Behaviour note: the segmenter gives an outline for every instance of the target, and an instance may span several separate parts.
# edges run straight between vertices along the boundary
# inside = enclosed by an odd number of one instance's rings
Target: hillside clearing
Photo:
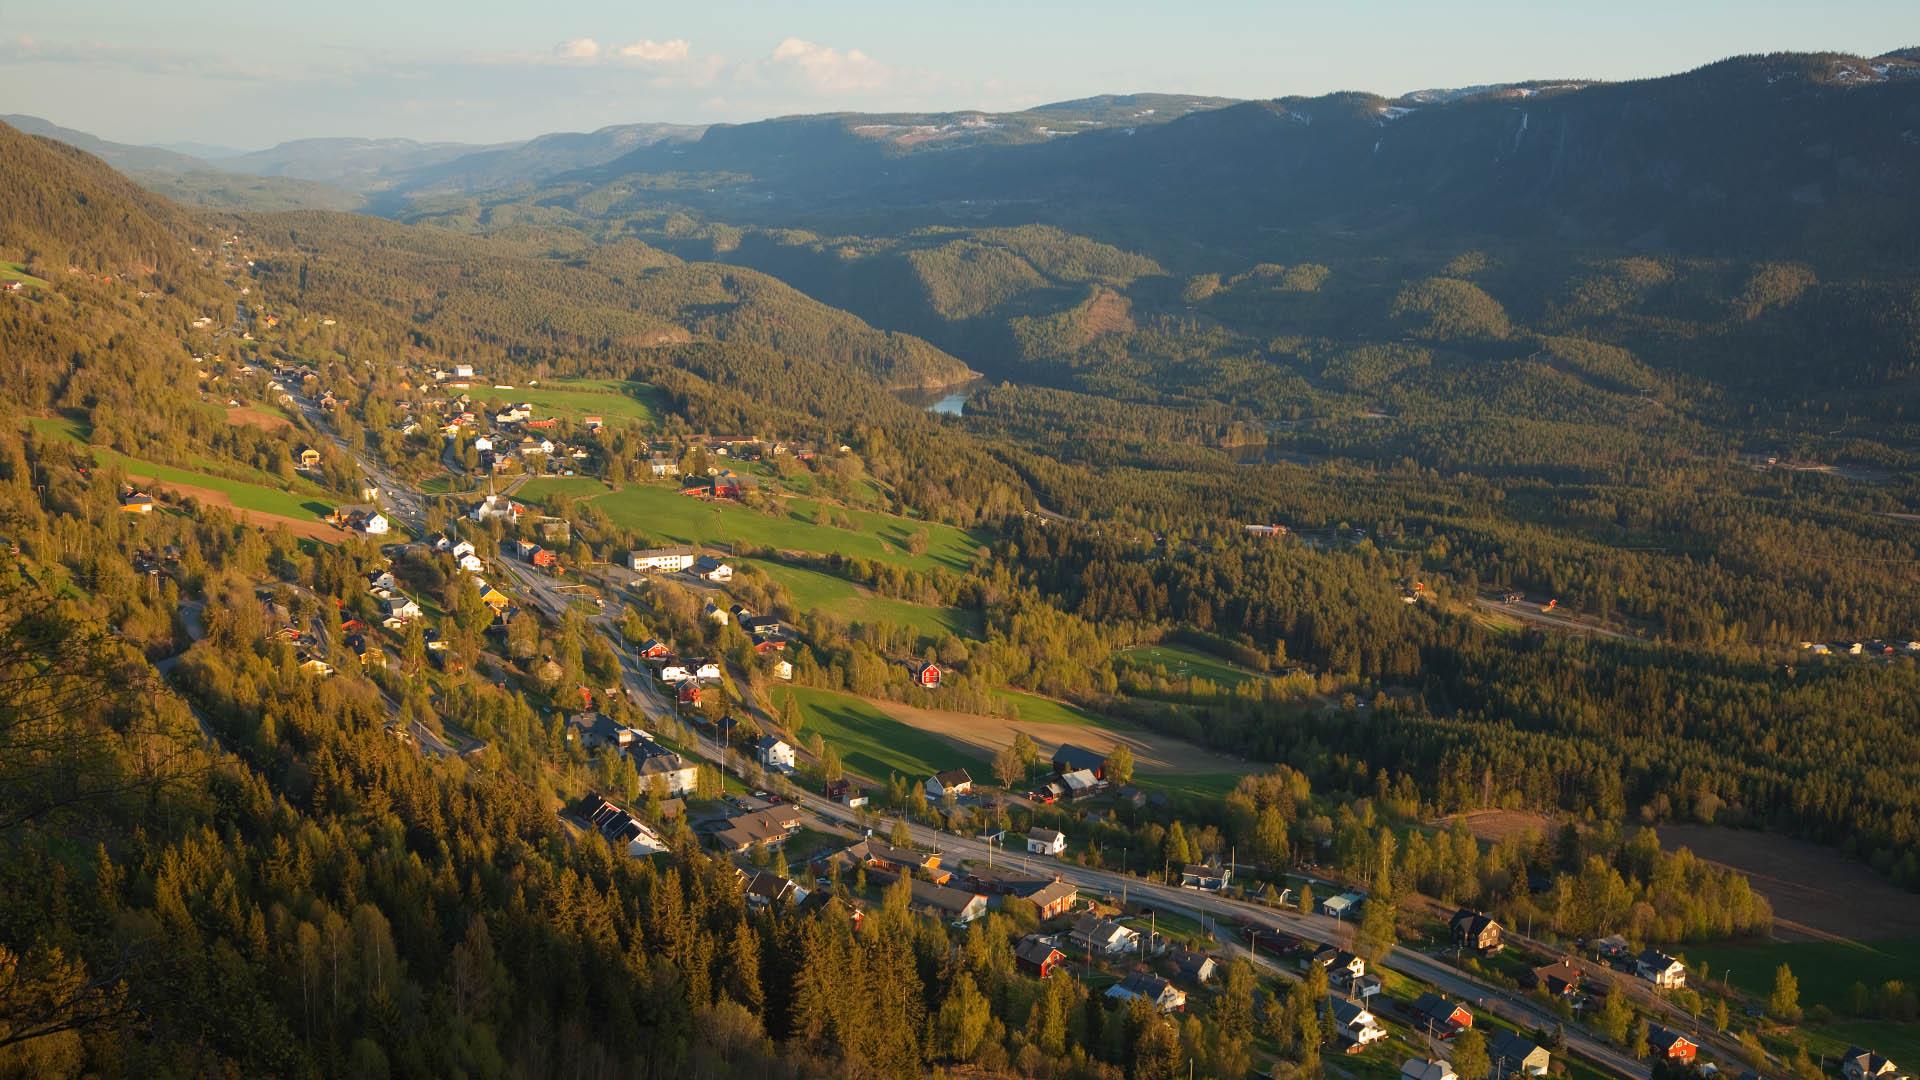
[[[1105,753],[1123,742],[1134,755],[1137,773],[1142,779],[1180,774],[1211,777],[1236,776],[1259,771],[1258,765],[1218,754],[1167,736],[1144,732],[1120,732],[1100,725],[1101,721],[1062,723],[988,716],[916,707],[900,703],[880,701],[873,705],[909,728],[933,735],[989,759],[1001,747],[1011,745],[1017,732],[1025,732],[1049,759],[1062,743],[1070,743]],[[1211,789],[1219,785],[1210,781],[1206,786]]]
[[[1664,825],[1658,831],[1663,847],[1687,847],[1697,856],[1739,870],[1750,878],[1754,890],[1769,899],[1776,916],[1775,933],[1782,938],[1838,938],[1853,941],[1920,937],[1920,905],[1914,895],[1873,872],[1869,867],[1834,850],[1771,833],[1705,825]]]
[[[968,638],[979,635],[980,621],[977,613],[959,608],[924,605],[879,595],[864,587],[820,570],[767,560],[748,561],[785,589],[797,609],[830,615],[849,623],[883,623],[909,629],[929,639],[949,634]]]

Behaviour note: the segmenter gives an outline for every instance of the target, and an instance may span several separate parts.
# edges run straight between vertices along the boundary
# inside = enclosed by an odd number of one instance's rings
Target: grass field
[[[202,489],[224,495],[235,508],[302,520],[313,520],[325,516],[332,508],[332,502],[316,488],[300,491],[291,491],[261,483],[249,483],[210,473],[135,459],[103,447],[89,446],[96,460],[103,464],[116,464],[129,474],[160,485]],[[68,419],[36,419],[28,422],[42,434],[64,438],[81,445],[87,445],[84,428]]]
[[[787,499],[780,512],[769,514],[732,504],[706,501],[679,494],[674,487],[649,483],[631,485],[593,500],[614,523],[650,536],[686,543],[725,544],[741,542],[759,546],[856,557],[919,569],[943,568],[961,570],[970,565],[980,541],[958,528],[854,509],[836,509],[836,515],[852,520],[853,529],[817,524],[814,518],[820,504],[808,499]],[[924,527],[930,540],[926,553],[916,556],[907,551],[908,537]]]
[[[818,731],[827,744],[835,748],[850,769],[882,781],[894,772],[918,781],[938,771],[964,766],[979,779],[992,775],[986,761],[964,753],[942,739],[899,722],[866,701],[841,693],[797,686],[791,690],[803,716],[805,731]]]
[[[1171,678],[1197,677],[1206,679],[1219,686],[1231,689],[1263,676],[1255,672],[1235,666],[1220,658],[1187,646],[1175,645],[1139,646],[1121,651],[1116,658],[1140,667],[1159,666]]]
[[[650,384],[617,380],[567,380],[546,382],[538,386],[518,387],[512,390],[494,390],[484,387],[471,392],[477,400],[527,402],[540,411],[575,422],[588,415],[601,416],[607,424],[624,423],[652,426],[658,423],[660,414],[658,393]]]
[[[1686,947],[1685,954],[1690,964],[1709,963],[1709,977],[1716,981],[1731,975],[1734,986],[1765,999],[1771,989],[1776,968],[1782,963],[1788,964],[1798,979],[1802,1007],[1823,1004],[1844,1015],[1850,986],[1857,980],[1872,988],[1889,979],[1899,979],[1911,985],[1920,980],[1920,939],[1888,939],[1859,944],[1825,941],[1768,942],[1745,945],[1698,945]]]
[[[27,272],[22,264],[14,262],[0,261],[0,278],[16,279],[27,285],[42,288],[50,286],[48,282]]]
[[[594,477],[540,477],[528,480],[515,494],[521,501],[552,506],[560,499],[573,498],[592,498],[606,493],[610,490],[606,484]]]
[[[1036,723],[1104,727],[1118,727],[1114,723],[1070,704],[1011,689],[995,690],[993,695],[996,705],[1007,710],[1009,715],[1021,723]]]
[[[963,637],[977,637],[980,631],[980,621],[977,613],[957,608],[922,605],[875,594],[844,579],[818,570],[765,560],[753,560],[748,564],[758,567],[787,591],[796,607],[802,610],[824,612],[849,622],[890,624],[912,630],[929,639],[949,633]]]

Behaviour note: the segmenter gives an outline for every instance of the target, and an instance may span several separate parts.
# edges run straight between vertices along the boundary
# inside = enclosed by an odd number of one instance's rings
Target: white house
[[[1064,851],[1066,840],[1064,834],[1057,830],[1046,828],[1032,828],[1027,835],[1027,845],[1029,853],[1056,856],[1061,855]]]
[[[457,557],[457,564],[460,569],[467,572],[477,574],[483,571],[485,563],[476,555],[470,551]]]
[[[928,778],[924,786],[928,798],[933,801],[940,801],[950,792],[956,796],[969,793],[972,789],[972,779],[965,769],[955,769],[942,772]]]
[[[1129,952],[1137,949],[1140,936],[1138,932],[1118,922],[1089,914],[1078,919],[1069,933],[1069,941],[1082,949],[1089,949],[1110,956]]]
[[[728,625],[731,621],[729,610],[710,600],[705,606],[703,610],[704,617],[722,626]]]
[[[1668,989],[1683,987],[1686,982],[1686,969],[1680,960],[1650,948],[1645,950],[1636,958],[1635,965],[1636,974],[1659,988]]]
[[[1447,1061],[1416,1058],[1409,1058],[1403,1064],[1400,1071],[1401,1080],[1459,1080]]]
[[[368,535],[386,535],[390,529],[390,523],[387,517],[376,510],[360,519],[361,531]]]
[[[461,539],[451,544],[450,548],[446,549],[455,559],[478,553],[475,547],[469,540]]]
[[[757,759],[762,766],[771,769],[792,770],[795,766],[796,760],[794,747],[779,738],[770,736],[763,736],[757,741],[755,749]]]
[[[1136,970],[1106,991],[1106,997],[1122,1001],[1130,1001],[1137,998],[1148,1001],[1159,1012],[1183,1011],[1186,1003],[1185,992],[1176,987],[1169,981],[1148,971]]]
[[[715,583],[728,583],[733,579],[734,571],[731,565],[708,556],[702,556],[693,565],[694,572],[703,579]]]
[[[792,681],[794,674],[794,669],[792,663],[784,659],[779,659],[772,664],[772,672],[775,678],[782,681]]]
[[[496,447],[491,437],[483,434],[475,438],[473,445],[476,452],[490,452]]]
[[[701,680],[716,681],[722,679],[722,671],[720,665],[713,661],[703,661],[693,670],[693,677]]]
[[[1362,1005],[1339,996],[1331,996],[1329,1002],[1337,1033],[1349,1053],[1355,1052],[1364,1047],[1387,1037],[1388,1033],[1379,1023],[1376,1017]]]
[[[381,604],[383,613],[387,618],[404,621],[419,618],[423,612],[416,602],[401,594],[395,594],[382,599]]]
[[[658,675],[658,680],[663,683],[673,684],[686,681],[695,677],[685,666],[678,664],[669,664],[662,667]]]
[[[469,379],[473,378],[475,374],[473,366],[469,364],[455,364],[453,367],[453,377],[461,379]]]
[[[629,555],[629,568],[635,572],[675,572],[685,570],[693,565],[695,556],[691,547],[677,546],[632,551]]]

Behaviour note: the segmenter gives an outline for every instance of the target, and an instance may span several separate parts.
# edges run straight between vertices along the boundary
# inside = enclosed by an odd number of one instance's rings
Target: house
[[[334,674],[335,669],[325,661],[317,657],[308,657],[299,666],[300,670],[306,673],[321,676],[328,676]]]
[[[704,555],[697,558],[692,565],[692,572],[697,576],[712,583],[728,583],[733,579],[734,571],[730,565],[713,557]]]
[[[1158,1011],[1164,1013],[1184,1010],[1187,995],[1168,980],[1145,970],[1135,970],[1106,991],[1106,997],[1124,1002],[1140,999],[1148,1002]]]
[[[388,619],[406,621],[421,617],[422,611],[418,604],[402,594],[395,593],[380,600],[382,614]]]
[[[745,879],[745,897],[750,907],[763,908],[804,901],[808,891],[791,880],[765,870],[758,870]]]
[[[1062,744],[1053,756],[1052,764],[1055,774],[1062,776],[1070,772],[1085,770],[1091,772],[1096,779],[1104,779],[1104,770],[1107,758],[1106,754],[1071,744]]]
[[[1348,892],[1329,897],[1322,901],[1320,906],[1323,914],[1340,919],[1356,913],[1359,906],[1363,901],[1363,897],[1358,893]]]
[[[1140,936],[1138,932],[1116,921],[1088,913],[1076,921],[1069,933],[1069,941],[1078,948],[1088,949],[1097,954],[1112,956],[1136,950],[1139,944]]]
[[[728,610],[710,599],[702,610],[703,617],[710,621],[722,626],[728,625],[732,618]]]
[[[1499,952],[1503,946],[1502,929],[1496,921],[1482,913],[1463,908],[1456,912],[1449,922],[1454,942],[1483,956],[1489,956]]]
[[[322,459],[321,451],[310,447],[304,447],[299,452],[298,457],[300,468],[310,469],[319,465]]]
[[[1051,937],[1040,935],[1029,935],[1019,942],[1015,950],[1016,965],[1020,970],[1041,978],[1050,977],[1066,959],[1065,954],[1055,946]]]
[[[1029,853],[1056,856],[1063,854],[1066,843],[1064,834],[1057,830],[1046,828],[1032,828],[1027,835],[1027,846]]]
[[[916,909],[946,920],[957,925],[965,925],[985,915],[987,910],[987,896],[914,877],[909,879],[912,906]]]
[[[1630,962],[1633,954],[1627,940],[1619,935],[1611,935],[1592,942],[1592,947],[1602,959],[1618,964]]]
[[[1647,1037],[1649,1049],[1656,1057],[1684,1064],[1692,1064],[1698,1052],[1698,1045],[1679,1032],[1658,1024],[1649,1024]]]
[[[1547,1074],[1552,1058],[1548,1050],[1525,1036],[1509,1031],[1501,1031],[1493,1039],[1488,1048],[1490,1058],[1498,1075],[1511,1076],[1522,1074],[1539,1077]]]
[[[705,688],[697,681],[690,679],[685,679],[680,682],[676,697],[677,703],[681,708],[696,708],[700,706],[705,694]]]
[[[604,713],[590,711],[573,714],[566,720],[566,737],[569,742],[577,741],[589,751],[603,747],[624,748],[640,737],[639,732],[615,721]]]
[[[1579,993],[1584,977],[1584,972],[1567,960],[1563,959],[1552,964],[1533,968],[1531,974],[1533,985],[1549,997],[1558,998],[1573,997]]]
[[[368,535],[386,535],[390,529],[390,520],[376,508],[369,506],[360,506],[349,508],[343,508],[345,525],[350,528]]]
[[[1171,959],[1180,975],[1197,984],[1206,984],[1216,974],[1218,966],[1213,957],[1204,952],[1181,948],[1174,951],[1171,955]]]
[[[1686,968],[1679,960],[1649,947],[1635,958],[1635,973],[1658,988],[1669,989],[1683,987],[1686,982]]]
[[[945,770],[928,779],[924,786],[928,799],[936,802],[942,800],[950,793],[956,796],[971,793],[973,783],[966,769]]]
[[[674,684],[691,680],[694,676],[686,665],[678,663],[668,663],[661,667],[656,676],[657,680],[664,684]]]
[[[1065,796],[1071,799],[1078,799],[1096,794],[1104,784],[1098,779],[1091,770],[1082,769],[1059,776],[1059,784],[1063,786]]]
[[[1358,977],[1350,979],[1347,985],[1347,989],[1349,996],[1365,1001],[1381,993],[1384,988],[1384,983],[1380,975],[1369,973]]]
[[[1900,1080],[1905,1076],[1891,1059],[1870,1050],[1854,1045],[1846,1053],[1841,1062],[1843,1077],[1847,1080]]]
[[[744,853],[757,846],[778,846],[800,829],[802,818],[798,809],[788,804],[779,804],[766,809],[742,814],[726,819],[710,836],[719,849],[736,853]]]
[[[1183,865],[1181,873],[1181,887],[1206,891],[1220,891],[1226,888],[1231,878],[1232,871],[1230,867],[1220,865],[1216,860],[1205,863],[1190,863]]]
[[[869,837],[853,844],[832,856],[832,860],[855,863],[886,872],[911,871],[915,877],[943,884],[951,879],[951,874],[942,867],[940,854],[895,847],[877,837]],[[852,794],[848,795],[848,805],[852,804]]]
[[[1429,1035],[1443,1040],[1450,1039],[1473,1026],[1473,1016],[1466,1007],[1429,991],[1407,1006],[1407,1013],[1414,1026]]]
[[[1062,880],[1055,879],[1028,891],[1014,893],[1035,904],[1042,921],[1063,915],[1072,909],[1078,898],[1077,886]]]
[[[494,521],[505,521],[510,523],[516,521],[526,512],[526,508],[506,496],[495,493],[488,495],[469,509],[469,519],[482,524]]]
[[[151,513],[155,505],[155,501],[152,495],[142,492],[134,491],[121,495],[119,502],[119,508],[122,512],[138,514],[146,514]]]
[[[1408,1058],[1401,1067],[1400,1074],[1401,1080],[1459,1080],[1447,1061],[1416,1058]]]
[[[1338,996],[1331,996],[1329,1002],[1338,1042],[1347,1053],[1355,1053],[1374,1042],[1386,1038],[1388,1033],[1369,1010],[1362,1005]]]
[[[930,690],[939,688],[942,677],[942,670],[937,664],[927,661],[914,660],[908,662],[907,666],[916,684],[925,689]]]
[[[774,736],[768,735],[760,738],[756,743],[755,750],[756,758],[762,766],[771,769],[790,770],[795,767],[795,751],[793,746]]]
[[[665,457],[655,454],[649,461],[648,466],[650,474],[656,478],[662,478],[679,475],[680,470],[678,465]]]
[[[622,750],[633,764],[643,784],[650,784],[653,776],[664,778],[668,796],[680,797],[692,794],[697,778],[697,766],[687,762],[677,753],[661,745],[645,732],[638,732],[639,737],[627,743]]]
[[[535,548],[528,561],[537,568],[552,569],[558,565],[559,557],[556,552],[545,548]]]
[[[596,794],[590,794],[574,810],[575,816],[585,821],[617,848],[624,846],[628,854],[637,857],[668,851],[667,846],[652,829],[612,802]]]
[[[695,556],[692,548],[687,546],[673,546],[629,551],[628,566],[633,572],[676,572],[690,568],[694,563]]]
[[[672,648],[664,642],[658,639],[648,639],[639,645],[638,654],[642,659],[663,659],[672,656]]]
[[[692,674],[695,679],[707,681],[718,681],[723,677],[719,662],[706,660],[688,661],[692,668]]]
[[[794,665],[786,659],[776,659],[771,666],[771,672],[776,679],[783,681],[792,681],[794,674]]]
[[[457,566],[462,571],[475,574],[481,573],[485,568],[483,561],[475,554],[470,549],[467,553],[455,556]]]

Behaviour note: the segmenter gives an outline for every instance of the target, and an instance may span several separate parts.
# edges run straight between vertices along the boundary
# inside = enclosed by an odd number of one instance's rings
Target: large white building
[[[695,557],[692,547],[678,546],[631,551],[629,557],[629,569],[635,572],[676,572],[688,569],[694,564]]]

